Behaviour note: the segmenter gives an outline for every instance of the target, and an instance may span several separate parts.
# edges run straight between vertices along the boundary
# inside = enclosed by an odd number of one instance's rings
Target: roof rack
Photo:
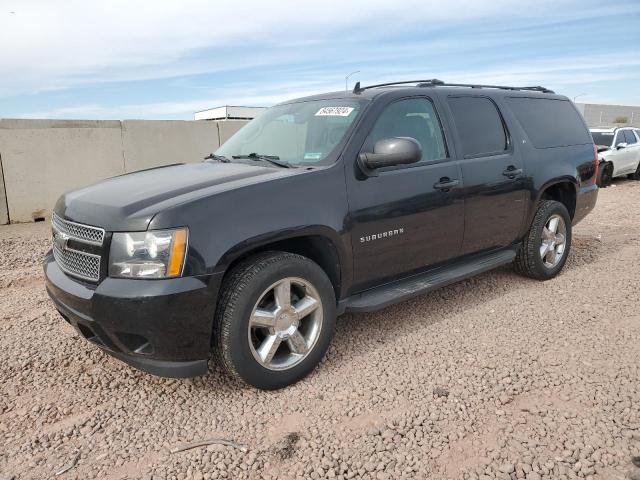
[[[489,85],[477,84],[447,83],[441,80],[435,79],[429,79],[427,80],[415,80],[383,83],[361,87],[359,80],[356,84],[353,90],[353,94],[358,94],[368,89],[389,86],[409,84],[416,84],[416,87],[422,88],[425,87],[450,86],[454,87],[481,88],[489,88],[518,91],[535,91],[552,94],[556,92],[541,86],[514,87],[508,86]]]

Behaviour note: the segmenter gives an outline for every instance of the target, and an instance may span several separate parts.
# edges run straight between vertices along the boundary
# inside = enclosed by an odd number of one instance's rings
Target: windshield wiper
[[[292,165],[286,162],[280,160],[279,156],[271,155],[264,155],[255,153],[251,153],[247,155],[233,155],[232,158],[235,159],[250,159],[254,160],[265,161],[274,165],[284,168],[292,168]]]
[[[215,153],[211,153],[205,157],[204,156],[204,160],[214,160],[218,161],[222,163],[229,163],[232,161],[225,156],[214,154]]]

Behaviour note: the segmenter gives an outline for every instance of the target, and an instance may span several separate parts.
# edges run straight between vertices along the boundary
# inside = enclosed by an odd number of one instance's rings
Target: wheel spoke
[[[550,248],[550,244],[545,242],[543,242],[540,248],[540,255],[543,260],[543,262],[545,258],[548,253]]]
[[[554,233],[550,231],[547,227],[544,227],[543,230],[542,235],[542,239],[545,240],[552,240],[554,236]]]
[[[285,279],[276,285],[274,290],[276,303],[279,308],[287,308],[291,306],[291,282],[289,279]]]
[[[267,365],[270,364],[282,340],[279,336],[275,335],[268,335],[257,350],[257,352],[261,359],[263,363]]]
[[[305,339],[299,330],[295,330],[295,331],[286,341],[292,353],[301,354],[305,354],[308,350],[307,344]]]
[[[263,327],[267,328],[275,326],[275,320],[276,320],[274,312],[262,309],[256,309],[256,310],[250,319],[250,325],[253,327]]]
[[[557,231],[559,221],[559,217],[555,216],[549,220],[548,226],[548,230],[549,230],[555,234]]]
[[[298,316],[299,320],[301,320],[310,314],[314,311],[319,307],[319,302],[315,299],[307,295],[299,301],[294,305],[294,309]]]
[[[554,248],[550,248],[546,256],[547,258],[546,262],[553,266],[556,262],[556,253]]]
[[[561,234],[563,233],[557,233],[555,237],[555,241],[556,245],[561,245],[565,243],[565,235]]]

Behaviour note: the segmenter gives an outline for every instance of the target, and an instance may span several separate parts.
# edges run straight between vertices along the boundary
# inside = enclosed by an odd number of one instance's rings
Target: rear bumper
[[[137,280],[106,278],[96,286],[82,283],[71,278],[62,272],[49,251],[43,263],[47,291],[63,318],[69,323],[85,338],[115,357],[138,369],[155,375],[169,377],[190,377],[207,373],[211,348],[211,337],[215,303],[221,275],[212,275],[161,280]]]
[[[574,225],[580,222],[586,215],[592,211],[596,204],[598,195],[598,188],[596,184],[585,187],[582,187],[578,190],[576,198],[576,208],[572,223]]]

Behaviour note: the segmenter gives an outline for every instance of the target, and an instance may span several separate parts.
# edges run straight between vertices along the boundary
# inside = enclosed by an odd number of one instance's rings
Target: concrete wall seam
[[[9,211],[8,206],[8,202],[6,192],[2,162],[2,152],[0,152],[0,225],[6,224],[10,223]]]

